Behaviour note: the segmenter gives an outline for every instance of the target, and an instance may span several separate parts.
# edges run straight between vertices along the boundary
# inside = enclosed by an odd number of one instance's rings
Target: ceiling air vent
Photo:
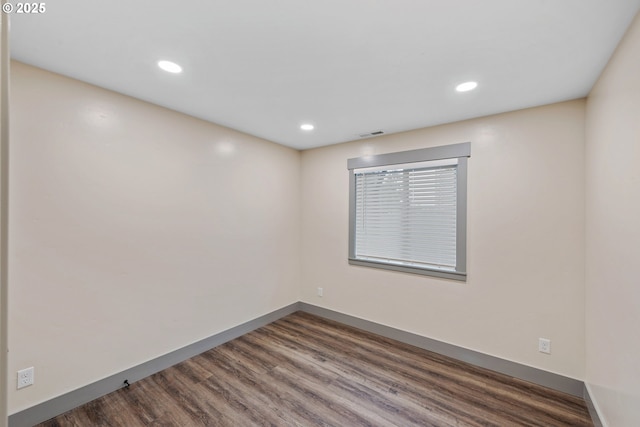
[[[384,131],[380,130],[374,132],[359,134],[360,139],[361,138],[366,138],[370,137],[377,136],[384,134]]]

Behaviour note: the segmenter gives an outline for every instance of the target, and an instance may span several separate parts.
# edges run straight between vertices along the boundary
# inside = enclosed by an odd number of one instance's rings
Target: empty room
[[[109,426],[640,426],[640,271],[640,0],[437,0],[219,1],[61,0],[27,3],[2,1],[0,84],[0,427]]]

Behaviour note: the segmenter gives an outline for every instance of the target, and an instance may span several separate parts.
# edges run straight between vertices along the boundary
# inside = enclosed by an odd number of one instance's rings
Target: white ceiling
[[[11,14],[12,58],[298,149],[310,148],[357,139],[359,134],[380,130],[391,133],[582,97],[587,95],[640,6],[640,0],[177,0],[48,0],[43,15]],[[160,70],[155,63],[162,58],[182,64],[184,72],[176,76]],[[475,79],[480,84],[475,91],[461,94],[454,91],[457,83]],[[305,121],[317,127],[311,132],[298,128]]]

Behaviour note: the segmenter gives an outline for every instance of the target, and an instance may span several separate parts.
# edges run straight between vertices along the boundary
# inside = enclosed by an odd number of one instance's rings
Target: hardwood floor
[[[592,426],[584,400],[477,367],[302,312],[297,312],[216,348],[41,424],[44,427],[67,426],[304,426]]]

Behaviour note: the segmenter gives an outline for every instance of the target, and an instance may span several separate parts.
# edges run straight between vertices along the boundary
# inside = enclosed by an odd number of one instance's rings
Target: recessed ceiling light
[[[478,83],[474,81],[471,81],[463,83],[459,84],[456,88],[456,91],[461,92],[471,91],[471,90],[475,89],[478,85]]]
[[[183,68],[179,65],[173,62],[164,60],[162,60],[157,63],[159,67],[165,71],[172,73],[181,73]]]
[[[313,130],[314,129],[314,125],[310,124],[302,124],[300,127],[300,129],[307,131]]]

